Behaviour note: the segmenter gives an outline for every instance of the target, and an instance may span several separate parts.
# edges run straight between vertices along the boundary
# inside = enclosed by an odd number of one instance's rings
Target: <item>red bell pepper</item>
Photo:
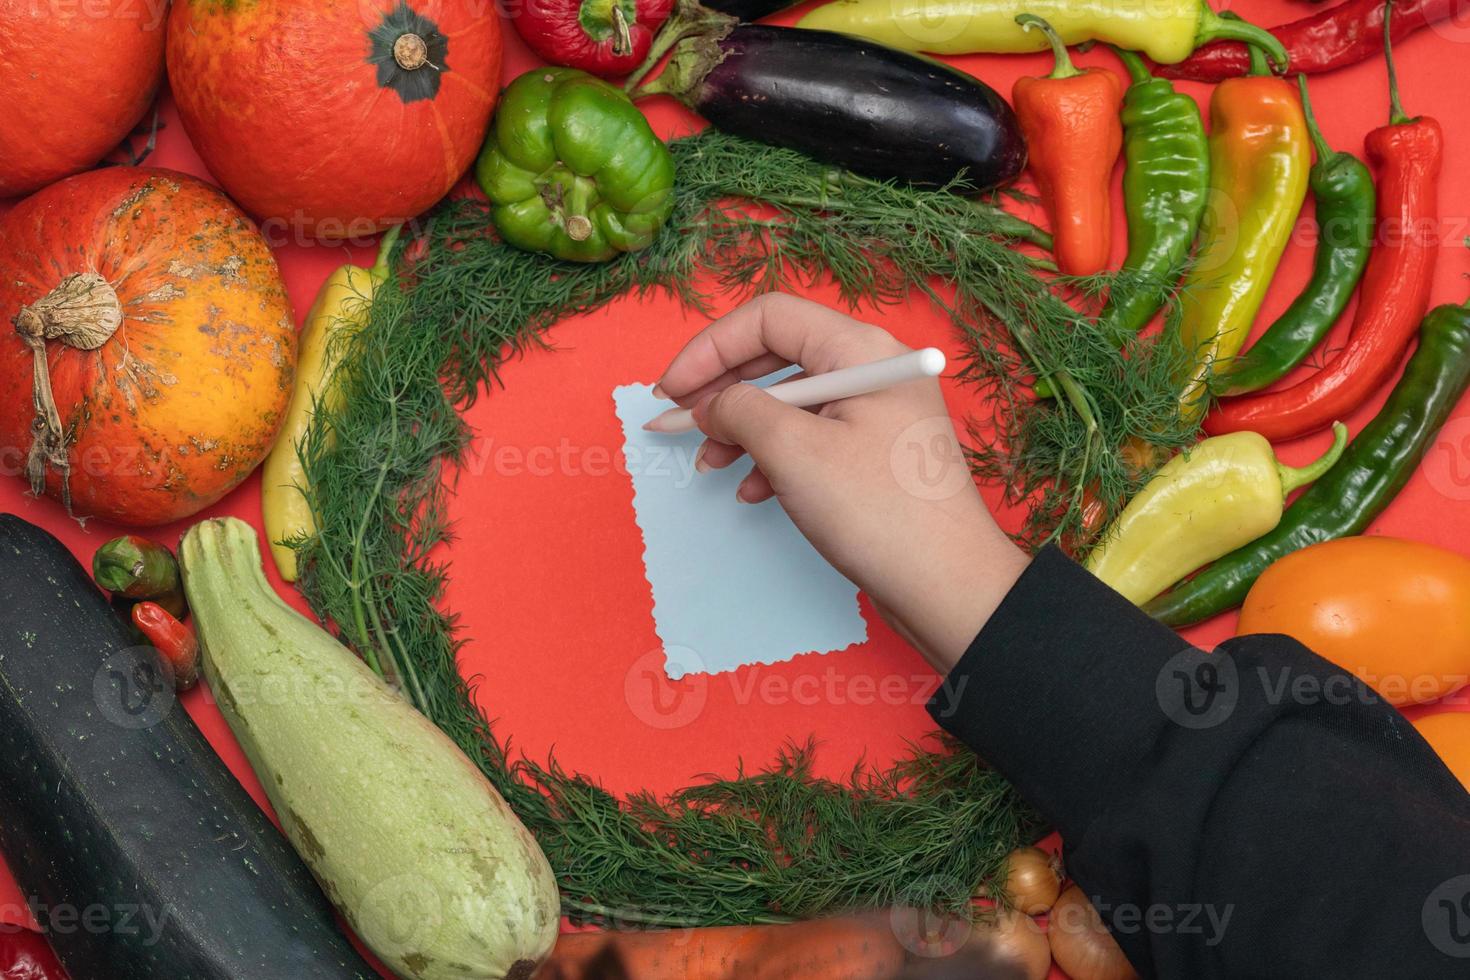
[[[1391,122],[1369,133],[1364,143],[1378,180],[1378,237],[1366,268],[1350,339],[1332,361],[1310,378],[1286,389],[1224,400],[1205,420],[1205,429],[1212,435],[1245,430],[1255,431],[1273,441],[1292,439],[1322,429],[1346,417],[1389,380],[1418,330],[1429,304],[1437,255],[1438,187],[1445,143],[1439,122],[1429,117],[1407,118],[1400,104],[1390,41],[1386,50],[1390,78]],[[1392,23],[1385,18],[1385,33]]]
[[[31,930],[12,926],[0,926],[0,980],[66,980],[67,976],[47,941],[39,934]]]
[[[675,0],[522,0],[522,4],[510,8],[510,18],[522,38],[537,55],[551,64],[575,68],[603,77],[627,75],[642,63],[659,28],[669,16]]]

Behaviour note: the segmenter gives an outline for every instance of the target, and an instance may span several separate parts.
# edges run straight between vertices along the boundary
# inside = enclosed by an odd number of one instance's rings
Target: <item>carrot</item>
[[[742,926],[642,932],[565,934],[537,975],[537,980],[803,980],[889,980],[902,972],[906,953],[892,929],[887,914],[806,921],[780,926]]]

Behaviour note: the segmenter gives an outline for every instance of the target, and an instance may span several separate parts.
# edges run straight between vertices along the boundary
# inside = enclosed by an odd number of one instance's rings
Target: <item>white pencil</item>
[[[819,375],[781,383],[766,389],[768,394],[793,407],[806,408],[885,389],[911,381],[940,375],[945,370],[946,358],[942,351],[935,348],[925,348],[874,362]],[[644,425],[645,430],[669,434],[685,432],[696,427],[692,413],[689,409],[675,408],[663,413]]]

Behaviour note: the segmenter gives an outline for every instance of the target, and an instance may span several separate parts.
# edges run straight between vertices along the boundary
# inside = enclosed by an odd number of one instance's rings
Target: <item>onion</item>
[[[984,972],[974,972],[972,976],[1009,976],[1013,974],[1021,980],[1044,980],[1050,973],[1052,958],[1046,934],[1038,924],[1028,916],[1012,911],[997,911],[993,918],[978,920],[971,940],[986,953],[987,965],[992,968]]]
[[[1004,888],[1012,906],[1027,915],[1037,915],[1048,911],[1058,899],[1062,889],[1062,880],[1055,858],[1039,848],[1030,846],[1016,849],[1007,858],[1007,872]]]
[[[1081,889],[1072,884],[1063,892],[1051,910],[1048,931],[1050,950],[1058,966],[1073,980],[1137,980],[1137,974]]]

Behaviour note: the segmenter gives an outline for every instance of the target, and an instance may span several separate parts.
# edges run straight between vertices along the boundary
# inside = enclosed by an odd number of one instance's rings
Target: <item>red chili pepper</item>
[[[145,600],[132,608],[132,622],[155,647],[172,668],[176,690],[183,691],[192,688],[197,682],[199,670],[199,645],[194,631],[174,617],[157,603]]]
[[[648,53],[655,35],[672,10],[675,0],[527,0],[517,9],[513,8],[511,18],[519,34],[536,54],[551,64],[575,68],[605,77],[626,75],[641,64]]]
[[[67,976],[46,939],[32,930],[16,927],[0,926],[0,980],[66,980]]]
[[[1384,23],[1384,6],[1381,0],[1351,0],[1307,17],[1270,29],[1288,50],[1290,72],[1316,74],[1364,61],[1381,52]],[[1236,42],[1219,42],[1205,46],[1183,62],[1159,67],[1159,74],[1167,78],[1214,82],[1248,73],[1250,65],[1247,45]],[[1470,0],[1403,0],[1394,12],[1393,39],[1397,41],[1433,23],[1470,15]]]
[[[1439,123],[1431,117],[1407,118],[1400,103],[1390,41],[1385,30],[1385,56],[1388,63],[1392,112],[1390,124],[1370,132],[1364,143],[1378,180],[1377,239],[1364,276],[1352,331],[1347,344],[1327,366],[1305,381],[1283,390],[1226,400],[1204,422],[1210,434],[1252,430],[1275,442],[1315,432],[1347,416],[1390,378],[1428,309],[1437,255],[1438,186],[1443,154],[1443,135]]]
[[[1060,272],[1081,277],[1097,274],[1107,268],[1111,251],[1111,178],[1122,144],[1121,108],[1123,88],[1114,72],[1093,68],[1080,71],[1073,66],[1064,44],[1050,25],[1037,16],[1022,14],[1015,19],[1027,29],[1035,27],[1045,32],[1055,55],[1055,68],[1048,77],[1022,77],[1014,84],[1013,99],[1018,119],[1030,149],[1029,166],[1052,224],[1055,241],[1054,252]]]

